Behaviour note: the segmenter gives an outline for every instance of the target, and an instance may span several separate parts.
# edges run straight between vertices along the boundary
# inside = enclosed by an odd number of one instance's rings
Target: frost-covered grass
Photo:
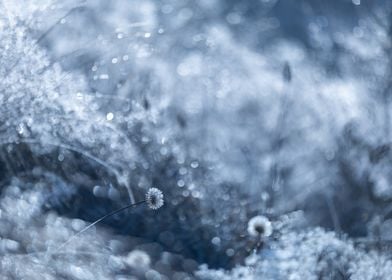
[[[370,279],[389,279],[391,273],[392,191],[390,133],[391,8],[389,3],[359,3],[364,1],[328,1],[328,5],[307,0],[298,3],[275,0],[249,1],[204,0],[200,1],[100,0],[73,1],[37,0],[0,0],[0,279]],[[166,202],[161,206],[161,194],[161,189]]]

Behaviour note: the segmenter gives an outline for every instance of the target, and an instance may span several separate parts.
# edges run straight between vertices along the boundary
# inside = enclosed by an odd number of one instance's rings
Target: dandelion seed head
[[[155,210],[156,210],[163,206],[164,202],[164,197],[162,191],[156,188],[151,188],[147,191],[146,196],[146,202],[149,208]]]
[[[248,230],[249,235],[257,237],[267,237],[271,235],[272,233],[272,227],[271,223],[268,218],[264,216],[259,215],[254,217],[249,220],[248,225],[247,232]]]

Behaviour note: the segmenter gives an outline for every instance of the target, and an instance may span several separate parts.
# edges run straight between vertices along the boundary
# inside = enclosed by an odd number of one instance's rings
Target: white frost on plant
[[[259,215],[254,217],[253,217],[249,220],[247,230],[250,235],[254,237],[262,237],[260,238],[268,237],[272,234],[273,228],[272,230],[272,225],[268,218],[264,216]]]
[[[202,266],[197,274],[200,278],[205,280],[209,279],[234,280],[241,279],[254,280],[258,279],[295,280],[307,279],[311,280],[322,279],[354,279],[358,280],[365,279],[387,279],[392,272],[391,266],[392,262],[387,255],[373,251],[368,252],[360,248],[354,246],[351,240],[347,239],[339,239],[335,233],[331,232],[327,232],[321,229],[312,229],[296,233],[298,232],[289,232],[283,235],[278,241],[271,243],[269,247],[261,250],[255,260],[251,262],[253,264],[246,266],[237,266],[230,271],[216,270],[208,270],[207,266]],[[253,255],[248,258],[256,257]]]

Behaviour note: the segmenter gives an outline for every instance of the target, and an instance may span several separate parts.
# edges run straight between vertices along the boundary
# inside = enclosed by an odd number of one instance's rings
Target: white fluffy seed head
[[[147,191],[146,196],[146,202],[149,208],[155,210],[156,210],[163,206],[164,202],[164,197],[162,191],[156,188],[151,188]]]
[[[256,237],[267,237],[271,235],[272,233],[272,225],[268,218],[264,216],[259,215],[254,217],[249,220],[248,225],[247,232],[248,230],[249,235]]]

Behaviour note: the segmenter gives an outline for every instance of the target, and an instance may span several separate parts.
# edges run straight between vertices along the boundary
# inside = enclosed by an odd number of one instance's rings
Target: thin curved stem
[[[146,202],[147,201],[143,200],[123,207],[113,211],[105,215],[92,223],[69,238],[69,239],[60,245],[55,251],[56,252],[63,248],[64,247],[68,244],[75,238],[81,234],[105,219],[116,214],[125,210],[132,207],[136,207],[138,205],[142,204]]]

